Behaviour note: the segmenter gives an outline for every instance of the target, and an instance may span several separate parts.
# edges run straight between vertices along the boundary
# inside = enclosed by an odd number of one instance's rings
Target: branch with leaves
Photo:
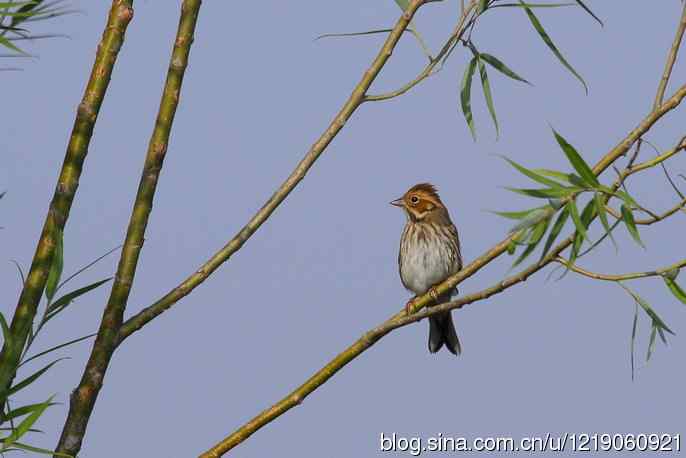
[[[5,407],[6,394],[14,378],[32,326],[40,300],[46,285],[52,285],[56,278],[54,272],[61,269],[61,256],[56,254],[62,243],[63,233],[76,192],[96,120],[108,87],[111,75],[120,50],[123,44],[125,31],[133,15],[131,0],[115,0],[112,5],[106,25],[82,100],[78,107],[76,118],[55,190],[28,274],[25,281],[10,325],[0,353],[0,406]]]

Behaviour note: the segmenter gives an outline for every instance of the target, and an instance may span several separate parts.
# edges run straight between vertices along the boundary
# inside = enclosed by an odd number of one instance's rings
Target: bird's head
[[[391,202],[391,205],[403,208],[408,216],[413,221],[423,221],[437,217],[439,218],[446,215],[447,211],[440,198],[435,187],[429,183],[420,183],[409,189],[402,197]]]

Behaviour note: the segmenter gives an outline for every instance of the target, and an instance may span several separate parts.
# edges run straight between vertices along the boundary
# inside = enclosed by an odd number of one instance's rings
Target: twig
[[[390,57],[400,38],[418,9],[427,2],[423,0],[413,0],[397,22],[370,66],[364,73],[361,80],[355,87],[351,95],[330,124],[310,149],[287,179],[282,183],[272,196],[262,207],[232,239],[191,275],[164,296],[129,319],[122,325],[117,342],[118,344],[183,298],[212,274],[217,268],[231,257],[258,229],[301,181],[329,144],[344,126],[349,118],[362,103],[367,91]]]
[[[113,0],[108,18],[83,97],[78,107],[75,121],[67,148],[65,157],[29,272],[18,301],[10,328],[12,337],[10,345],[4,345],[0,357],[0,392],[5,392],[12,382],[19,359],[32,325],[46,283],[56,244],[55,236],[64,230],[77,189],[83,166],[99,111],[107,90],[113,69],[124,40],[126,29],[133,16],[132,0]],[[0,396],[0,406],[4,406],[5,398]]]
[[[593,279],[607,281],[613,281],[615,282],[663,275],[666,273],[686,266],[686,259],[666,267],[651,271],[614,275],[597,273],[582,268],[577,265],[572,265],[565,259],[559,256],[557,256],[554,261],[563,265],[575,272]]]
[[[659,83],[657,92],[654,103],[654,109],[661,105],[663,100],[667,85],[673,69],[686,27],[686,4],[685,2],[682,12],[673,43],[670,49],[662,76]]]
[[[403,310],[368,332],[337,356],[300,386],[269,408],[260,413],[203,454],[200,458],[217,458],[245,440],[259,429],[302,402],[310,394],[345,366],[393,329],[413,323],[431,315],[456,308],[487,298],[523,281],[549,263],[572,243],[574,236],[570,236],[549,252],[545,258],[514,275],[484,290],[447,303],[426,308],[433,301],[428,293],[417,298],[408,317]],[[608,168],[614,161],[623,156],[640,137],[666,113],[678,106],[686,95],[686,85],[683,85],[672,97],[651,113],[622,141],[605,155],[593,168],[593,172],[598,175]],[[456,286],[507,251],[510,241],[520,234],[516,232],[488,250],[457,273],[434,287],[435,292],[440,295],[453,290]]]
[[[95,342],[78,387],[72,392],[69,411],[55,452],[76,456],[80,450],[82,441],[94,406],[103,383],[107,368],[116,346],[116,342],[131,287],[133,283],[140,251],[143,245],[145,233],[160,173],[162,168],[175,115],[195,29],[202,0],[184,0],[182,4],[179,24],[154,129],[149,144],[142,173],[116,275]]]

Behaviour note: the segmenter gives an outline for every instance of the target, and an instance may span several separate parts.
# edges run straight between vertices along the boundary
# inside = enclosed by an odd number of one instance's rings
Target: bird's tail
[[[428,346],[431,353],[437,352],[445,344],[446,348],[453,354],[458,355],[461,353],[461,345],[456,332],[453,322],[451,312],[447,312],[435,315],[429,317],[430,327]]]

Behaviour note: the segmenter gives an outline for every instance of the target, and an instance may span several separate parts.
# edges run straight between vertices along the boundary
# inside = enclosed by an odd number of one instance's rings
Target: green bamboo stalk
[[[116,339],[123,319],[123,315],[134,279],[137,265],[159,177],[167,149],[174,118],[178,105],[181,88],[202,0],[184,0],[181,7],[180,19],[155,125],[149,144],[141,177],[117,271],[108,302],[103,315],[98,333],[79,385],[72,394],[70,401],[70,407],[56,451],[74,456],[79,452],[86,429],[109,363],[116,346]]]
[[[435,314],[488,298],[524,281],[530,276],[555,260],[557,256],[573,242],[572,236],[566,239],[549,252],[546,257],[513,276],[509,277],[486,289],[434,307],[425,308],[434,301],[429,293],[417,298],[409,316],[402,310],[380,325],[367,332],[297,388],[279,401],[253,418],[201,455],[201,458],[218,458],[245,440],[258,430],[302,402],[310,394],[322,385],[340,370],[391,331]],[[631,146],[665,114],[677,107],[686,96],[686,85],[684,85],[668,100],[653,111],[622,141],[605,155],[592,169],[596,176],[600,174],[628,151]],[[495,259],[506,252],[511,240],[519,234],[514,233],[494,246],[461,270],[435,287],[436,292],[441,295],[451,291],[464,280],[472,276]]]
[[[4,391],[13,381],[19,359],[34,319],[47,279],[56,243],[56,234],[62,232],[68,219],[70,211],[78,186],[80,176],[98,114],[107,90],[112,72],[120,50],[123,44],[127,27],[133,16],[132,0],[113,0],[102,38],[99,44],[88,82],[81,102],[78,107],[74,124],[59,177],[30,268],[16,307],[10,328],[12,337],[10,346],[6,341],[0,353],[0,391]],[[0,406],[4,405],[5,399],[0,397]]]
[[[355,111],[365,100],[367,91],[391,55],[400,38],[418,9],[431,0],[412,0],[388,36],[384,44],[369,68],[365,72],[361,80],[355,87],[351,95],[326,129],[312,146],[290,175],[280,186],[271,197],[237,234],[220,250],[181,283],[157,301],[127,320],[122,326],[118,339],[118,344],[187,295],[213,273],[217,268],[231,257],[261,226],[299,183]]]

